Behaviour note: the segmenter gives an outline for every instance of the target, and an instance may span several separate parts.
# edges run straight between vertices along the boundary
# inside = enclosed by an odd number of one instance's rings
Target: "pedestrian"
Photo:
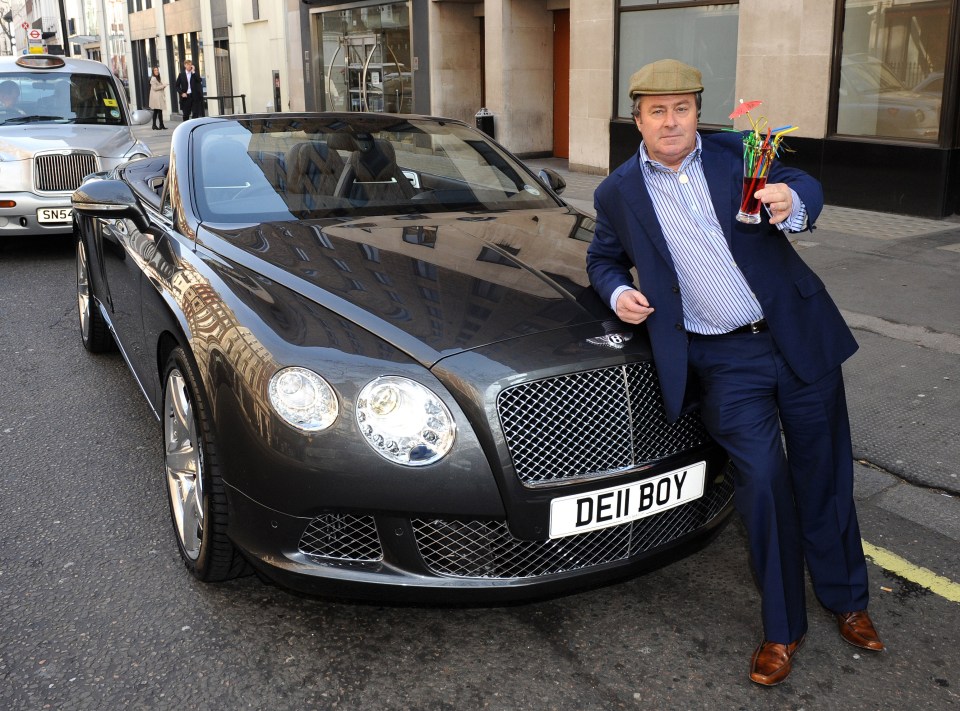
[[[853,497],[852,447],[840,364],[855,352],[857,344],[819,278],[798,256],[786,233],[811,229],[824,204],[820,183],[802,171],[774,163],[767,186],[755,193],[768,212],[756,226],[736,222],[743,174],[742,135],[731,131],[701,137],[697,129],[703,86],[699,70],[669,58],[644,66],[630,78],[634,120],[643,138],[638,152],[603,181],[595,193],[596,229],[586,257],[591,284],[621,320],[633,324],[646,323],[669,421],[698,402],[705,428],[727,452],[736,468],[734,502],[748,532],[750,557],[760,592],[764,638],[752,656],[749,679],[767,687],[785,680],[807,631],[804,560],[820,603],[835,615],[842,639],[864,650],[879,651],[885,648],[866,610],[868,601],[867,573]],[[636,267],[638,285],[633,284],[630,267]]]
[[[149,107],[153,112],[153,117],[152,130],[164,130],[163,113],[166,103],[164,92],[168,85],[161,80],[159,67],[154,66],[152,70],[152,74],[149,81],[150,86]]]
[[[183,69],[176,79],[176,88],[178,93],[183,120],[189,120],[191,116],[195,118],[203,115],[203,93],[201,79],[194,69],[193,61],[187,59],[183,65]]]

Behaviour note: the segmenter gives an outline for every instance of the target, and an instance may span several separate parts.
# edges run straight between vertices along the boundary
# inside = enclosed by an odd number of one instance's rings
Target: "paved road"
[[[878,656],[861,653],[839,640],[828,616],[811,601],[811,631],[791,679],[775,689],[756,688],[745,677],[749,656],[761,633],[742,529],[735,523],[697,555],[629,581],[560,598],[498,608],[389,606],[299,597],[249,578],[216,587],[195,583],[178,562],[161,481],[160,430],[117,354],[94,358],[83,351],[77,334],[72,245],[69,240],[0,243],[0,466],[0,609],[0,709],[199,708],[490,709],[843,709],[960,708],[960,603],[947,600],[960,578],[960,505],[947,489],[924,484],[927,478],[948,484],[957,470],[960,307],[957,287],[960,224],[932,223],[936,230],[885,239],[840,231],[834,221],[809,237],[802,248],[857,326],[862,351],[849,362],[847,372],[858,457],[857,492],[863,535],[871,550],[872,612],[891,650]]]

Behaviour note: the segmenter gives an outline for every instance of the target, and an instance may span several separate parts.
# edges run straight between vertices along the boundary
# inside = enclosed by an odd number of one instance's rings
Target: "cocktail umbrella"
[[[739,104],[729,116],[730,119],[735,119],[747,114],[749,120],[750,118],[748,112],[756,108],[762,104],[762,101],[757,100],[753,101],[745,101],[741,99]],[[753,123],[751,118],[751,124]]]

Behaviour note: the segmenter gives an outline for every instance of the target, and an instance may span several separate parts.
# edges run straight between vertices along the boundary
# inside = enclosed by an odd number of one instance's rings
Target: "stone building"
[[[732,127],[728,116],[739,99],[763,101],[759,114],[774,124],[800,126],[789,141],[789,160],[820,178],[831,204],[934,217],[960,212],[960,0],[402,0],[171,0],[127,0],[133,62],[137,76],[145,77],[155,63],[172,82],[184,58],[191,57],[204,77],[211,113],[240,111],[363,110],[440,115],[472,122],[481,106],[492,112],[496,140],[522,156],[558,156],[568,159],[572,169],[604,175],[634,152],[640,137],[630,118],[626,85],[632,72],[654,58],[675,57],[702,69],[705,86],[701,129],[711,131]],[[145,88],[137,81],[130,93],[143,104]]]

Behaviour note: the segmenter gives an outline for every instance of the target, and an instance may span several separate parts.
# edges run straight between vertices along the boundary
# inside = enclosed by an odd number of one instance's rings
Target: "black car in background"
[[[717,532],[731,511],[732,472],[722,451],[707,436],[695,412],[667,424],[645,329],[618,322],[588,286],[583,264],[593,220],[562,204],[557,174],[536,177],[494,141],[457,120],[353,113],[199,118],[176,127],[168,157],[146,158],[88,178],[72,197],[77,224],[77,278],[81,336],[88,351],[120,350],[162,426],[166,485],[177,543],[187,568],[200,580],[222,581],[254,568],[301,591],[409,599],[521,598],[623,576],[701,543]]]

